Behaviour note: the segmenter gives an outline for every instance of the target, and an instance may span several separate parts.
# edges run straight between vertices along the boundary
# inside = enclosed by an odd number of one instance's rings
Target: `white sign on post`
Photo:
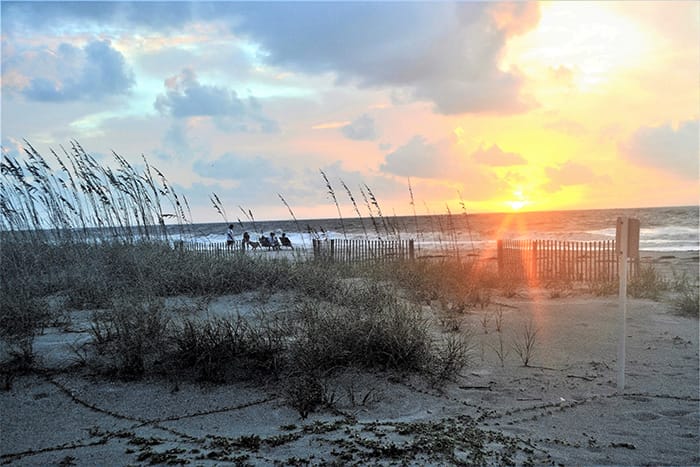
[[[616,233],[616,247],[619,263],[619,301],[620,315],[618,349],[618,360],[617,387],[619,391],[623,391],[625,386],[625,366],[626,344],[626,324],[627,300],[628,258],[638,258],[640,230],[640,223],[638,219],[623,217],[617,218]]]

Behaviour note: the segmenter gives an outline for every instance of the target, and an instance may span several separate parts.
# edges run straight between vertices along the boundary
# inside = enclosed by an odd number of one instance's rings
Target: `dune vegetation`
[[[355,264],[321,261],[302,256],[279,258],[255,257],[240,252],[218,257],[172,247],[172,226],[184,229],[191,221],[187,200],[176,192],[163,174],[144,158],[142,167],[135,167],[114,153],[117,170],[99,162],[74,142],[70,149],[52,153],[51,163],[28,143],[24,161],[3,157],[0,191],[0,263],[0,334],[4,348],[3,373],[27,371],[34,367],[33,338],[45,328],[68,319],[67,310],[92,310],[91,339],[75,350],[77,363],[106,376],[124,378],[158,377],[223,383],[245,379],[284,383],[289,403],[303,415],[330,401],[321,384],[326,376],[349,368],[419,374],[436,386],[455,377],[473,357],[474,348],[469,332],[449,332],[449,318],[425,312],[425,304],[437,303],[446,314],[487,306],[494,294],[511,294],[519,285],[454,254],[438,261],[386,261],[379,264]],[[288,293],[284,312],[247,315],[208,316],[194,305],[175,310],[167,298],[183,296],[206,298],[255,292],[262,303],[274,293]],[[630,287],[631,294],[658,299],[658,292],[672,288],[677,291],[677,310],[684,314],[698,313],[697,298],[684,280],[671,285],[647,269]],[[382,216],[379,203],[369,187],[361,189],[375,232],[391,232],[391,222]],[[537,329],[530,327],[522,344],[512,344],[527,367],[536,341]],[[596,284],[590,290],[614,294],[614,285]],[[361,212],[350,189],[342,183],[359,217]],[[337,205],[336,193],[323,172],[326,187]],[[214,208],[221,212],[224,205],[213,195]],[[295,221],[293,209],[280,197]]]
[[[436,338],[420,303],[442,295],[464,307],[485,299],[474,287],[438,280],[444,271],[428,264],[385,263],[380,267],[323,262],[304,257],[278,258],[253,257],[242,253],[217,257],[174,247],[166,224],[186,227],[190,219],[186,198],[179,196],[160,171],[146,162],[138,169],[115,153],[116,171],[98,162],[74,142],[70,151],[53,152],[51,164],[29,144],[23,162],[3,157],[0,198],[2,247],[0,253],[3,269],[0,279],[0,331],[6,355],[3,369],[28,370],[34,363],[32,339],[45,328],[67,319],[67,310],[92,310],[91,341],[75,351],[78,362],[106,375],[127,378],[158,376],[220,382],[242,379],[284,380],[289,390],[291,404],[304,413],[323,402],[323,395],[315,392],[320,378],[345,367],[419,373],[437,385],[453,376],[469,361],[470,345],[466,340]],[[176,314],[167,303],[168,296],[208,297],[237,294],[256,291],[261,299],[276,292],[289,292],[288,310],[272,315],[210,317],[198,313],[196,307]],[[379,205],[368,186],[368,203]],[[383,219],[371,219],[378,227]],[[450,266],[465,269],[464,263]]]

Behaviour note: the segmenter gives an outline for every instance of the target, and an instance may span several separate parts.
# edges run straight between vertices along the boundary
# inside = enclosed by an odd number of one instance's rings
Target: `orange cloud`
[[[310,128],[315,130],[322,129],[336,129],[344,127],[350,124],[352,122],[350,121],[335,121],[331,122],[327,122],[314,125]]]

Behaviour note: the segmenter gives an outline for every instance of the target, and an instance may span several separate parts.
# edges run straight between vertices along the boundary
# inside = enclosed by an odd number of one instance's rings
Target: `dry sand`
[[[631,299],[628,306],[626,388],[619,392],[616,386],[616,357],[619,308],[616,297],[596,298],[582,291],[553,299],[551,290],[530,290],[510,298],[494,297],[488,308],[443,317],[437,332],[470,332],[474,346],[473,361],[456,380],[438,391],[416,376],[379,373],[344,373],[326,381],[326,394],[335,396],[334,408],[313,413],[306,420],[285,404],[282,388],[244,383],[219,386],[156,380],[134,382],[106,381],[78,369],[66,369],[73,357],[68,345],[87,339],[89,312],[73,312],[70,328],[48,329],[35,343],[45,371],[15,377],[11,390],[0,392],[0,463],[20,466],[189,464],[194,465],[286,465],[329,464],[390,465],[500,464],[511,460],[517,464],[612,465],[700,465],[699,320],[673,315],[669,303]],[[251,312],[260,306],[256,293],[217,298],[209,304],[210,312]],[[698,275],[697,253],[647,254],[659,266]],[[529,367],[524,367],[512,346],[530,320],[538,327],[537,346]],[[285,308],[290,296],[274,294],[263,306],[269,311]],[[475,440],[483,444],[484,457],[473,459]],[[502,338],[506,355],[498,356]]]

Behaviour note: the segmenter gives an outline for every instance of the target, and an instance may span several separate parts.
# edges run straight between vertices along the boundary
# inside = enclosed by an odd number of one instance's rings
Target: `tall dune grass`
[[[149,164],[145,157],[143,168],[138,169],[116,153],[112,154],[118,168],[113,169],[89,154],[76,142],[72,142],[70,151],[63,149],[62,155],[51,151],[59,170],[53,170],[48,160],[26,141],[23,160],[15,160],[4,154],[0,165],[0,229],[3,241],[46,241],[61,242],[70,241],[91,242],[102,241],[106,235],[113,240],[132,241],[136,239],[167,239],[166,221],[170,221],[176,225],[186,225],[189,221],[186,212],[189,208],[185,197],[180,197],[161,172]]]
[[[416,261],[390,261],[374,264],[347,264],[307,260],[300,256],[293,260],[265,258],[241,253],[215,257],[172,247],[168,222],[184,227],[190,222],[189,203],[173,189],[164,174],[144,160],[138,168],[114,152],[115,170],[89,154],[75,141],[69,151],[51,152],[57,170],[27,142],[24,157],[16,160],[5,155],[0,163],[0,264],[0,338],[19,367],[32,365],[32,338],[53,320],[46,303],[56,299],[70,309],[95,309],[91,342],[84,348],[84,361],[101,372],[132,379],[156,373],[221,382],[254,376],[288,382],[290,403],[304,414],[323,401],[320,381],[330,372],[349,367],[421,373],[437,384],[454,377],[470,361],[468,335],[462,340],[436,338],[421,304],[430,304],[453,314],[489,305],[493,291],[504,287],[504,281],[468,254],[460,254],[462,222],[473,244],[466,208],[462,200],[463,216],[453,216],[448,205],[446,218],[432,214],[434,238],[441,258]],[[242,293],[255,290],[267,297],[275,291],[288,291],[298,298],[281,315],[208,319],[195,315],[177,320],[166,308],[164,298],[178,295],[205,296]],[[367,239],[372,227],[377,238],[390,239],[406,229],[384,215],[378,200],[367,184],[359,188],[372,226],[365,225],[354,193],[341,181]],[[697,313],[697,298],[682,291],[676,308],[688,314]],[[223,201],[214,193],[210,202],[226,223],[231,223]],[[327,190],[336,205],[344,234],[345,227],[337,197],[326,174],[321,171]],[[658,282],[651,271],[632,290],[646,291]],[[256,232],[263,233],[251,210],[237,206]],[[417,237],[424,237],[418,228],[413,188],[408,181]],[[299,222],[284,197],[279,195],[299,230]],[[310,232],[322,239],[326,230],[307,226]]]
[[[441,295],[446,284],[432,267],[395,265],[403,274],[382,273],[377,268],[302,260],[266,259],[240,253],[217,258],[184,249],[173,249],[168,222],[182,227],[190,223],[189,203],[170,184],[164,174],[145,160],[138,168],[116,153],[111,154],[113,168],[72,142],[68,151],[52,152],[51,162],[27,143],[23,157],[14,159],[5,154],[0,164],[0,228],[2,272],[0,276],[0,337],[13,354],[31,362],[33,337],[52,321],[47,303],[54,299],[69,308],[95,310],[91,342],[86,348],[85,361],[108,373],[131,378],[154,372],[187,373],[208,380],[226,380],[242,369],[276,377],[322,378],[322,373],[346,366],[423,372],[440,381],[458,372],[464,362],[451,344],[444,346],[432,338],[419,307],[400,299],[395,284],[415,284],[416,295],[427,295],[436,285]],[[182,295],[203,296],[259,291],[267,294],[279,290],[290,291],[303,299],[304,307],[289,306],[287,321],[172,320],[165,309],[163,297]],[[377,236],[387,238],[398,235],[397,227],[385,217],[373,192],[366,184],[360,189]],[[229,223],[224,204],[215,194],[211,199],[214,209]],[[341,216],[340,207],[328,177],[322,175]],[[239,207],[247,219],[259,230],[252,211]],[[350,189],[341,181],[358,215],[360,210]],[[465,301],[466,289],[455,293],[453,302]],[[356,282],[363,275],[378,280],[370,282]],[[279,196],[296,222],[296,218],[283,196]],[[450,349],[447,357],[442,349]]]

